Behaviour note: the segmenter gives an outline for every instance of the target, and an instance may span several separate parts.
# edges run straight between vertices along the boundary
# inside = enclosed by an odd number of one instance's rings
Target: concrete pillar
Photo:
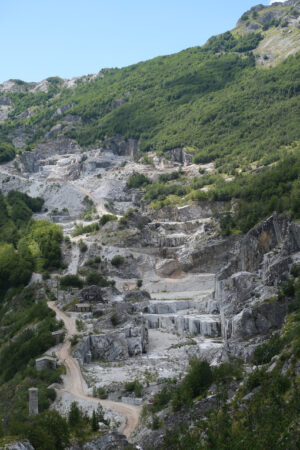
[[[38,389],[36,388],[29,388],[29,415],[34,415],[38,414]]]

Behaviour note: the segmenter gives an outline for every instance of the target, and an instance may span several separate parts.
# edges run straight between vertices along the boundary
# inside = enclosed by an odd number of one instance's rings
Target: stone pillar
[[[89,364],[92,362],[92,354],[90,350],[86,353],[85,358],[85,359],[84,363]]]
[[[36,388],[29,388],[29,415],[34,415],[38,414],[38,389]]]

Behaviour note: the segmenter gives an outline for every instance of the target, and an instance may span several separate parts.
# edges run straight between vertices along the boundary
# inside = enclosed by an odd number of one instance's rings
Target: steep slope
[[[47,79],[41,89],[16,80],[3,85],[1,100],[4,109],[9,108],[9,120],[2,122],[1,131],[2,139],[12,139],[16,146],[29,149],[42,142],[62,134],[72,137],[82,146],[93,145],[109,136],[122,135],[126,138],[138,138],[142,152],[153,149],[157,152],[162,152],[178,147],[188,147],[197,162],[215,161],[219,166],[228,161],[238,164],[263,158],[266,154],[277,153],[282,145],[287,145],[299,138],[299,127],[296,119],[299,115],[299,57],[290,58],[284,62],[267,70],[259,69],[256,63],[271,61],[278,63],[300,48],[299,29],[299,4],[288,2],[283,6],[259,7],[245,14],[234,31],[211,39],[204,47],[195,47],[173,55],[160,57],[121,69],[105,69],[99,76],[79,82],[72,88],[67,88],[66,82],[55,77]],[[291,42],[285,50],[287,39]]]
[[[67,81],[54,77],[35,84],[12,79],[0,87],[0,433],[29,439],[37,450],[72,448],[126,448],[128,441],[108,429],[118,427],[130,435],[137,424],[141,403],[144,407],[140,424],[133,437],[143,448],[188,449],[240,449],[291,448],[299,446],[299,305],[300,217],[300,104],[299,2],[294,0],[266,7],[259,5],[244,14],[234,30],[212,38],[204,45],[121,69],[106,69],[95,75]],[[39,388],[40,414],[28,418],[27,390],[33,385]],[[37,371],[35,358],[58,354],[62,366]],[[58,344],[56,331],[68,331],[63,344]],[[116,411],[111,411],[93,410],[100,402]],[[66,323],[57,322],[47,303]]]

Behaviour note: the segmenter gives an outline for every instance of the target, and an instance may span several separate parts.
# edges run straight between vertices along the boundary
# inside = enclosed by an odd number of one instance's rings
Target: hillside
[[[1,131],[2,139],[12,139],[17,146],[30,150],[37,144],[57,135],[63,134],[73,138],[82,146],[92,146],[106,138],[118,135],[139,140],[141,151],[154,150],[159,153],[178,147],[186,147],[192,154],[196,163],[214,161],[220,166],[228,162],[238,165],[267,158],[278,159],[281,153],[281,147],[299,139],[298,117],[299,113],[299,55],[288,57],[300,48],[299,16],[300,6],[295,0],[279,6],[253,8],[250,12],[244,14],[234,31],[210,39],[204,47],[195,47],[173,55],[160,57],[121,69],[104,69],[97,75],[67,82],[56,77],[49,78],[40,84],[30,84],[17,80],[2,84],[0,101],[3,109],[9,113],[9,120],[2,122]],[[259,67],[262,62],[268,62],[268,71]],[[292,44],[286,45],[288,39]]]
[[[298,449],[300,444],[299,382],[300,378],[300,126],[300,1],[292,0],[267,6],[258,5],[241,16],[235,29],[210,38],[203,47],[196,47],[120,69],[102,69],[99,73],[66,81],[54,76],[35,84],[12,79],[0,85],[0,449],[13,450],[94,450],[98,449],[233,450]],[[29,401],[29,388],[38,388],[38,404]]]

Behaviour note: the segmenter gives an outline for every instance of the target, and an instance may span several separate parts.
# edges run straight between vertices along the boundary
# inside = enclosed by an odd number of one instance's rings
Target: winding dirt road
[[[73,186],[74,186],[80,190],[96,204],[96,208],[97,212],[99,215],[100,216],[107,214],[111,214],[111,212],[110,212],[106,209],[103,201],[97,201],[95,197],[84,187],[80,185],[76,184],[73,184]]]
[[[81,370],[78,361],[72,357],[70,340],[77,332],[76,326],[73,320],[56,306],[54,302],[48,302],[49,309],[50,307],[64,323],[67,333],[65,340],[57,353],[59,360],[64,363],[67,373],[64,382],[64,386],[63,390],[81,399],[96,403],[100,403],[104,406],[115,410],[125,418],[126,424],[122,431],[127,438],[129,438],[131,434],[138,424],[141,410],[141,408],[137,406],[106,400],[100,400],[97,398],[86,395],[84,389],[84,385]]]

